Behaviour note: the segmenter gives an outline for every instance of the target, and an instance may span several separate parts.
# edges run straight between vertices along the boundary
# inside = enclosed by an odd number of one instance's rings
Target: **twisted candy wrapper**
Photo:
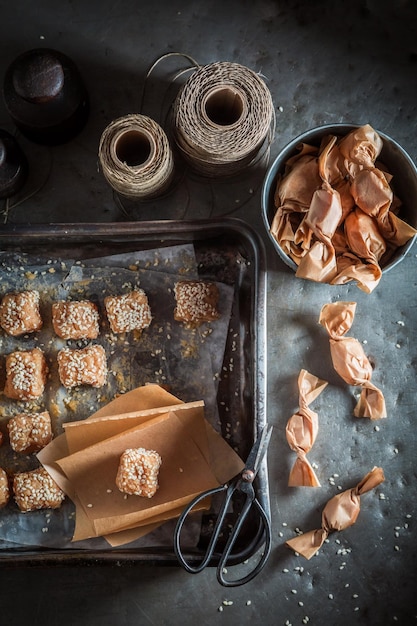
[[[331,356],[334,368],[344,381],[351,385],[363,387],[353,414],[357,417],[367,417],[374,420],[387,417],[384,395],[371,381],[373,370],[371,364],[358,340],[350,337],[344,337],[345,333],[349,331],[353,322],[356,308],[356,302],[337,302],[324,305],[320,313],[319,322],[327,331],[330,337],[329,341]]]
[[[344,530],[355,523],[360,511],[360,496],[376,487],[385,480],[384,474],[382,468],[378,467],[374,467],[355,487],[338,494],[329,500],[325,506],[322,513],[322,526],[320,529],[307,532],[285,542],[289,547],[303,556],[309,560],[320,548],[328,536],[331,532]]]
[[[309,404],[319,396],[328,383],[319,379],[304,369],[301,370],[298,378],[299,396],[299,410],[288,420],[286,428],[286,435],[287,441],[291,449],[297,454],[297,458],[290,473],[288,485],[293,486],[319,487],[320,483],[306,455],[311,449],[316,439],[318,431],[318,415],[309,408]]]

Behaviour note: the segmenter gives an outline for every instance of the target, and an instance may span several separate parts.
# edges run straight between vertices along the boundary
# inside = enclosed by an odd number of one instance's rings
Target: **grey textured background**
[[[230,184],[207,184],[192,179],[177,187],[168,199],[122,210],[97,167],[97,148],[101,132],[113,118],[139,110],[144,78],[151,63],[165,52],[185,52],[202,64],[223,60],[241,63],[263,74],[271,91],[277,114],[276,134],[271,149],[271,159],[297,134],[322,123],[369,123],[398,141],[417,160],[417,7],[413,0],[356,0],[340,3],[310,0],[114,1],[63,0],[1,2],[0,37],[0,75],[20,52],[40,46],[54,47],[69,55],[80,67],[92,100],[88,125],[72,143],[48,150],[22,140],[32,168],[28,189],[32,195],[8,213],[7,223],[115,221],[148,217],[204,217],[229,213],[247,220],[264,236],[268,260],[268,419],[275,427],[270,448],[269,462],[274,543],[270,561],[261,576],[244,587],[226,591],[217,584],[213,570],[194,577],[175,567],[89,567],[80,571],[73,568],[0,569],[1,623],[9,625],[106,624],[293,624],[366,625],[417,623],[416,572],[416,369],[416,246],[397,267],[387,273],[374,293],[368,296],[352,285],[332,288],[295,279],[289,269],[275,256],[262,224],[259,195],[263,169]],[[373,381],[385,391],[389,417],[379,424],[352,418],[353,394],[331,368],[326,334],[317,323],[321,305],[335,299],[355,300],[359,305],[350,335],[367,342],[364,347],[375,365]],[[287,489],[286,482],[293,457],[285,441],[285,422],[298,407],[297,376],[302,366],[331,383],[311,407],[319,413],[319,436],[308,458],[317,464],[322,488],[308,491]],[[338,488],[351,488],[375,465],[383,466],[387,480],[377,491],[366,495],[357,524],[342,533],[335,534],[311,562],[293,555],[282,543],[299,529],[308,530],[319,526],[322,507]],[[146,85],[143,112],[164,123],[176,87],[175,74],[188,65],[177,56],[160,64]],[[1,102],[0,123],[4,129],[14,130]],[[234,603],[218,610],[225,599]]]

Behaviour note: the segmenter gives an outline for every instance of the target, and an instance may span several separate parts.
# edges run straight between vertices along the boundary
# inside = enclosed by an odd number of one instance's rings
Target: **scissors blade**
[[[246,462],[245,466],[245,470],[250,470],[256,475],[259,469],[261,463],[267,451],[271,436],[272,430],[272,426],[266,424],[262,430],[261,435],[257,439],[252,447]]]

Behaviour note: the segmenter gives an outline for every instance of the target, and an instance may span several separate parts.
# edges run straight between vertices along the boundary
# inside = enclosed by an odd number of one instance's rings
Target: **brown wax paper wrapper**
[[[158,385],[150,384],[134,390],[114,400],[85,420],[64,425],[66,433],[54,440],[38,455],[39,459],[50,473],[76,504],[76,523],[73,541],[77,541],[83,538],[94,536],[97,532],[88,513],[91,507],[84,508],[62,468],[57,462],[70,452],[79,452],[102,442],[136,426],[146,425],[147,420],[162,416],[175,409],[188,435],[191,435],[205,461],[209,464],[217,479],[218,483],[225,482],[238,473],[244,466],[243,462],[227,443],[214,429],[204,417],[204,403],[200,401],[189,403],[184,403]],[[163,511],[140,520],[124,520],[123,526],[132,526],[132,528],[107,534],[105,538],[112,546],[121,545],[146,534],[168,519],[178,516],[184,506],[175,507],[171,502],[172,508],[165,506]],[[113,414],[128,408],[126,413]],[[202,503],[201,508],[207,508],[207,503]]]
[[[360,510],[360,496],[376,487],[385,480],[382,468],[378,467],[374,467],[355,487],[338,494],[329,500],[325,506],[322,513],[322,526],[320,529],[307,532],[287,541],[286,544],[296,552],[309,559],[319,550],[328,536],[331,532],[344,530],[355,523],[358,517]]]
[[[154,517],[186,505],[196,494],[219,485],[206,460],[193,439],[188,435],[186,427],[172,411],[156,417],[143,424],[61,459],[57,462],[70,481],[85,512],[92,523],[96,536],[100,536],[130,528],[135,524],[147,522]],[[115,481],[121,454],[127,449],[140,447],[156,450],[163,459],[159,474],[159,488],[152,498],[133,496],[127,496],[117,489]]]
[[[96,417],[98,412],[88,420],[64,425],[66,430],[69,451],[73,453],[99,442],[115,434],[121,433],[137,425],[145,424],[157,416],[166,414],[169,410],[174,408],[183,410],[179,411],[181,418],[207,462],[211,461],[206,429],[211,429],[222,442],[227,445],[204,419],[204,401],[185,404],[178,400],[178,404],[173,404],[166,407],[152,408],[145,410],[120,415]],[[133,522],[129,533],[117,532],[113,534],[106,534],[105,538],[111,546],[121,545],[126,542],[144,535],[150,532],[169,519],[178,516],[181,512],[182,508],[171,509],[150,517],[144,522]],[[76,493],[71,496],[76,506],[76,521],[73,542],[95,536],[96,532],[92,523]],[[222,470],[227,472],[227,480],[235,469],[234,463],[236,456],[224,454],[221,458],[233,458],[232,463],[233,467],[229,470],[227,466]],[[157,391],[158,385],[149,385],[145,395],[145,400],[149,401],[151,397],[150,391]],[[174,401],[178,399],[164,391],[165,401]],[[200,510],[207,509],[208,502],[201,502]],[[141,388],[132,392],[132,397],[138,397]],[[113,406],[123,406],[117,399]],[[125,406],[129,406],[132,398],[129,398]],[[216,441],[214,448],[217,450],[218,442]],[[225,475],[219,472],[219,477]]]
[[[342,284],[355,280],[360,288],[369,294],[377,285],[382,275],[381,264],[390,258],[397,247],[404,245],[417,231],[397,216],[401,202],[394,194],[390,185],[392,177],[377,160],[383,145],[382,140],[373,128],[368,124],[352,131],[342,139],[332,135],[324,137],[319,147],[302,144],[299,153],[287,161],[284,175],[278,179],[274,198],[276,210],[270,231],[284,251],[297,265],[296,276],[319,282]],[[345,243],[342,250],[338,244],[338,239],[344,235]]]
[[[105,405],[90,417],[82,422],[76,422],[85,424],[96,417],[114,415],[134,410],[143,411],[170,406],[182,402],[157,384],[147,384],[122,395]],[[37,458],[66,494],[73,499],[74,492],[66,476],[55,462],[69,454],[69,449],[66,434],[64,433],[56,437],[44,448],[37,454]],[[81,447],[85,447],[106,437],[106,423],[102,426],[95,426],[90,430],[92,439],[86,441]],[[87,437],[85,431],[83,436]]]
[[[290,473],[289,478],[288,485],[296,487],[300,486],[313,487],[319,487],[320,483],[306,455],[311,449],[316,439],[318,431],[318,414],[309,408],[309,404],[315,400],[329,383],[318,378],[303,368],[298,376],[299,400],[299,410],[288,420],[286,428],[286,435],[287,441],[291,449],[297,454],[297,458]]]
[[[136,412],[141,418],[136,421],[130,421],[125,429],[142,422],[152,416],[167,412],[166,407],[172,407],[184,403],[157,384],[147,384],[131,391],[106,404],[89,418],[80,422],[75,422],[79,429],[75,427],[71,430],[70,445],[72,452],[88,446],[122,430],[117,427],[117,418],[110,423],[113,427],[112,431],[104,420],[102,424],[97,425],[97,420],[101,417],[107,417],[123,410],[133,412],[134,408],[143,410]],[[70,451],[67,436],[64,434],[57,437],[37,455],[39,460],[58,484],[76,505],[75,528],[72,541],[94,536],[94,531],[71,483],[56,461],[68,455]],[[150,532],[166,520],[160,516],[154,522],[140,528],[131,530],[128,534],[116,533],[115,537],[106,536],[106,540],[113,546],[120,545],[134,540]],[[80,426],[88,424],[91,420],[91,428]],[[79,432],[80,437],[76,439]]]
[[[320,313],[319,322],[328,332],[332,362],[335,370],[348,384],[363,387],[354,412],[355,417],[367,417],[374,420],[387,417],[385,401],[383,394],[371,381],[373,371],[372,366],[364,351],[362,346],[358,340],[353,338],[343,336],[351,329],[356,309],[356,302],[337,302],[324,305]]]

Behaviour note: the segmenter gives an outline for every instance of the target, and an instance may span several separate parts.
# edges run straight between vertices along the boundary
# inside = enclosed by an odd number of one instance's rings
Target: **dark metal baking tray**
[[[0,229],[0,250],[31,253],[46,253],[51,256],[86,259],[111,254],[170,246],[193,242],[200,276],[234,286],[234,298],[230,323],[233,327],[233,337],[227,339],[224,362],[228,362],[231,349],[236,354],[236,341],[238,346],[239,365],[231,370],[224,366],[225,373],[219,383],[217,401],[222,432],[230,437],[229,442],[244,459],[247,455],[254,440],[266,422],[266,301],[265,254],[262,241],[254,230],[241,220],[230,218],[221,220],[176,221],[166,220],[160,221],[109,223],[9,225]],[[101,550],[79,549],[0,549],[0,564],[9,566],[57,564],[57,565],[126,562],[155,562],[166,564],[177,563],[172,547],[149,546],[138,549],[121,548]],[[263,534],[256,516],[248,520],[231,556],[231,564],[242,563],[257,552]],[[265,458],[257,477],[255,487],[258,498],[265,510],[270,513],[267,461]],[[188,559],[198,559],[203,553],[215,512],[204,517],[198,546],[187,554]],[[238,502],[227,521],[232,524],[239,508]],[[214,555],[211,565],[217,564],[218,555]]]

